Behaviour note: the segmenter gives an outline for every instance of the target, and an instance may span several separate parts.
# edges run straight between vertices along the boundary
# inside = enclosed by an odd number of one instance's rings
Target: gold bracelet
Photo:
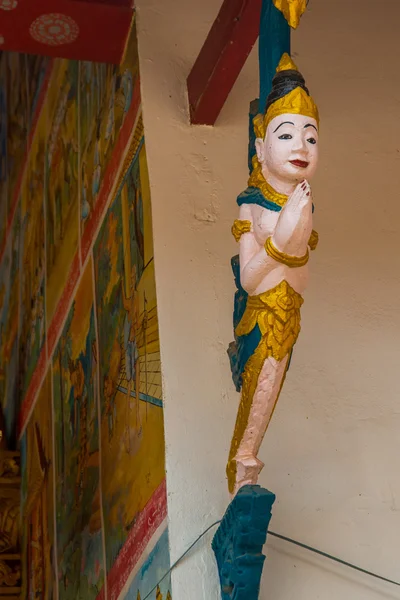
[[[271,237],[269,237],[265,243],[265,249],[268,255],[275,260],[289,267],[295,268],[303,266],[308,262],[309,258],[309,254],[308,249],[304,256],[300,257],[296,256],[292,256],[284,253],[279,250],[273,245]]]

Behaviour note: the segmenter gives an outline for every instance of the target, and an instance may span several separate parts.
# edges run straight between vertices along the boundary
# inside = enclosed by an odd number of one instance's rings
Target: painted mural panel
[[[88,220],[92,217],[100,192],[108,194],[114,180],[109,176],[102,190],[106,171],[114,153],[114,168],[118,167],[118,159],[115,154],[118,139],[125,120],[132,104],[134,87],[138,74],[138,57],[135,24],[130,36],[124,60],[120,66],[89,63],[81,63],[80,91],[80,122],[82,146],[81,173],[81,206],[82,232],[85,228]]]
[[[169,552],[168,530],[165,529],[134,578],[125,597],[125,600],[141,600],[148,597],[151,600],[172,600],[171,589],[171,575],[164,576],[168,573],[170,567]],[[156,582],[160,582],[158,586]]]
[[[54,484],[53,439],[51,384],[51,371],[49,370],[42,386],[39,396],[22,441],[22,517],[25,524],[23,544],[24,553],[23,570],[24,598],[39,598],[43,600],[53,600],[56,596],[55,556],[54,549]]]
[[[26,62],[26,55],[11,52],[5,54],[7,62],[6,76],[7,82],[7,104],[9,108],[7,112],[7,159],[9,198],[9,210],[12,210],[15,199],[15,193],[18,196],[17,184],[21,176],[27,149],[28,113],[27,77]]]
[[[18,384],[19,380],[18,363],[19,300],[20,284],[20,234],[21,230],[20,209],[20,203],[18,205],[10,236],[6,245],[0,268],[0,397],[6,424],[6,431],[9,447],[13,447],[15,440],[15,430],[17,413],[19,409],[19,391]]]
[[[70,270],[73,259],[78,250],[79,228],[79,197],[78,164],[79,159],[78,144],[78,83],[79,65],[76,61],[57,60],[55,62],[47,96],[49,133],[46,155],[46,238],[47,274],[46,296],[47,302],[47,322],[50,323],[57,303],[70,274]]]
[[[110,571],[126,541],[135,537],[135,529],[138,525],[138,516],[151,501],[152,496],[162,487],[165,475],[163,418],[161,392],[160,361],[150,214],[150,199],[144,140],[135,141],[136,149],[130,168],[114,201],[108,211],[94,248],[97,312],[98,316],[102,447],[103,500],[107,566]],[[139,538],[148,535],[147,524]],[[160,503],[166,502],[161,493]]]
[[[41,113],[31,147],[25,180],[22,187],[21,203],[21,238],[22,242],[21,255],[21,304],[24,309],[21,316],[20,350],[21,392],[24,397],[27,390],[33,374],[39,363],[44,366],[45,356],[45,250],[44,185],[46,137],[46,110]]]
[[[60,339],[53,357],[53,379],[55,422],[57,541],[57,556],[60,600],[95,600],[104,583],[99,461],[99,434],[97,357],[93,287],[92,264],[90,260],[80,283]]]
[[[59,60],[49,61],[41,57],[0,53],[0,401],[5,409],[9,436],[16,431],[15,416],[21,399],[20,423],[22,431],[25,598],[72,600],[105,600],[106,578],[109,599],[128,593],[134,600],[145,597],[154,586],[153,600],[172,600],[169,579],[154,587],[169,565],[167,533],[161,533],[166,522],[166,492],[161,374],[149,183],[141,113],[136,32],[133,26],[121,66]]]

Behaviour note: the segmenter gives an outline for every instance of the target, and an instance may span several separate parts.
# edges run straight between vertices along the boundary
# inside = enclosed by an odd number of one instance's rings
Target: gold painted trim
[[[248,187],[257,187],[261,191],[265,198],[277,204],[282,207],[287,203],[288,196],[279,193],[268,183],[263,174],[261,165],[256,155],[254,155],[252,159],[253,170],[248,181]]]
[[[273,0],[273,3],[276,8],[282,12],[286,20],[290,26],[295,29],[298,27],[302,14],[304,13],[307,7],[307,3],[306,0]]]
[[[232,229],[231,229],[233,237],[235,238],[236,242],[239,242],[242,235],[245,233],[251,232],[251,222],[248,220],[240,220],[236,219],[233,224]]]

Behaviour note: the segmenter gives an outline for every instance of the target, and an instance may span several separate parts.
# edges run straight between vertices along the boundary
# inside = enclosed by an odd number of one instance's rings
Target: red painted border
[[[167,515],[167,503],[166,480],[164,479],[138,517],[135,524],[131,530],[127,539],[107,577],[108,597],[111,600],[116,600],[121,592],[133,570],[137,564],[150,540]]]
[[[105,600],[105,588],[103,584],[103,587],[100,592],[96,598],[96,600]]]
[[[50,357],[52,355],[56,342],[61,331],[70,306],[74,291],[79,279],[80,273],[80,268],[79,251],[77,251],[74,257],[68,276],[67,281],[50,324],[47,331],[48,352]]]
[[[90,215],[85,225],[81,241],[82,261],[84,262],[90,250],[96,234],[112,188],[121,166],[121,160],[123,153],[127,146],[137,117],[141,101],[140,86],[140,78],[138,75],[134,87],[131,106],[121,129],[110,160],[107,166],[99,194],[94,209]]]
[[[33,374],[26,394],[18,416],[18,433],[21,432],[29,416],[34,404],[37,393],[39,391],[41,383],[45,374],[47,365],[46,346],[44,343],[41,351],[36,368]]]

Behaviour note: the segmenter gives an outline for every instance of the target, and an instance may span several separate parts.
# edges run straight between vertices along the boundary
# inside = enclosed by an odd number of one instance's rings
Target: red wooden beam
[[[262,0],[224,0],[219,13],[210,31],[203,47],[187,79],[190,111],[191,124],[202,124],[213,125],[217,118],[258,36],[259,29]]]

